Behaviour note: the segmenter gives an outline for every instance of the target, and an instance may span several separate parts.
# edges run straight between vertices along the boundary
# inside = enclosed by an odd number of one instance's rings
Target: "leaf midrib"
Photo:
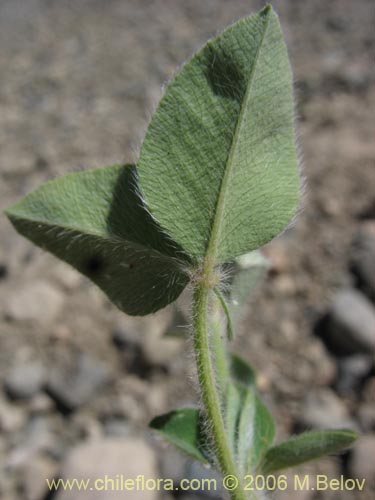
[[[242,126],[244,113],[251,94],[252,84],[256,70],[260,52],[264,41],[268,26],[270,17],[272,15],[272,11],[269,7],[264,27],[264,29],[256,52],[255,59],[250,73],[247,88],[242,103],[241,108],[236,125],[232,143],[229,151],[225,169],[222,179],[217,200],[216,208],[210,236],[206,253],[206,260],[212,268],[217,264],[216,262],[219,245],[219,241],[221,233],[223,217],[225,207],[227,188],[231,171],[233,167],[233,156],[235,152],[237,142]]]

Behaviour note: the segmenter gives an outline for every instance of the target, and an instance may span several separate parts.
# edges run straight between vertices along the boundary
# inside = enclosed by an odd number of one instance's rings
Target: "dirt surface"
[[[299,144],[305,191],[300,214],[292,228],[265,248],[274,266],[252,301],[237,347],[259,371],[259,385],[279,425],[279,438],[313,426],[306,415],[310,410],[306,397],[328,391],[336,397],[345,414],[364,434],[373,434],[373,427],[363,428],[358,416],[359,408],[374,405],[374,372],[363,381],[360,390],[337,392],[338,360],[313,333],[316,323],[329,308],[337,290],[355,286],[350,267],[352,245],[359,228],[373,220],[375,204],[373,87],[375,78],[374,57],[374,3],[370,0],[313,0],[309,2],[275,0],[273,4],[281,18],[295,74]],[[122,162],[135,161],[147,122],[161,94],[162,85],[207,38],[236,19],[260,8],[264,2],[237,0],[0,0],[0,211],[47,180],[69,172]],[[51,373],[54,368],[69,371],[72,358],[83,352],[103,363],[114,381],[70,416],[65,416],[48,398],[44,417],[60,450],[53,458],[58,463],[76,442],[101,432],[107,420],[118,414],[138,432],[156,414],[195,400],[192,364],[185,353],[188,346],[175,339],[160,339],[172,316],[170,308],[147,319],[130,319],[119,313],[100,292],[73,271],[18,236],[3,215],[0,219],[0,263],[3,267],[0,280],[0,382],[14,366],[37,360]],[[25,433],[35,412],[35,399],[17,402],[0,392],[0,400],[11,414],[9,427],[0,429],[0,499],[7,500],[22,498],[23,465],[17,466]],[[350,458],[326,459],[308,467],[308,472],[340,476]],[[363,493],[315,492],[313,499],[370,499],[374,491],[369,485]],[[112,341],[113,332],[125,330],[134,348],[131,352],[119,350]],[[39,292],[42,303],[34,303]]]

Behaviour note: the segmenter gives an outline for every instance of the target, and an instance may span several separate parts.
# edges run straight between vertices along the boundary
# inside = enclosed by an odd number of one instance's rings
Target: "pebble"
[[[80,354],[68,371],[60,369],[53,372],[47,384],[47,392],[52,398],[63,412],[70,412],[75,410],[90,401],[101,390],[110,382],[111,378],[108,368],[101,362],[85,354]]]
[[[304,427],[318,429],[329,429],[346,428],[355,429],[356,427],[354,421],[352,420],[344,403],[331,389],[326,388],[313,391],[308,393],[304,401],[301,414],[301,423]]]
[[[40,500],[46,497],[49,491],[46,483],[46,479],[52,480],[55,476],[57,469],[56,464],[49,459],[43,456],[38,456],[33,458],[33,460],[28,461],[22,471],[22,476],[21,485],[25,500]]]
[[[327,315],[316,325],[316,334],[320,336],[330,351],[339,356],[346,356],[356,354],[372,354],[375,349],[375,310],[371,302],[361,293],[353,289],[347,289],[338,292]]]
[[[116,418],[109,418],[104,421],[103,426],[104,434],[107,436],[118,437],[120,438],[129,437],[134,431],[126,419]]]
[[[34,396],[40,392],[46,380],[46,373],[42,364],[38,362],[29,362],[17,365],[13,368],[10,371],[6,376],[4,382],[4,389],[11,399],[28,399]]]
[[[215,479],[217,488],[215,489],[210,488],[210,489],[202,487],[202,490],[196,490],[194,485],[194,495],[199,494],[201,498],[210,499],[220,500],[223,498],[222,479],[220,474],[212,468],[205,466],[200,463],[196,461],[190,461],[186,463],[185,474],[185,478],[189,480],[197,480],[203,485],[203,479]]]
[[[314,495],[313,489],[316,481],[313,475],[309,474],[309,484],[311,487],[311,489],[298,489],[293,487],[297,475],[301,482],[303,482],[305,477],[305,473],[301,474],[301,470],[300,472],[281,471],[281,474],[286,476],[285,480],[285,484],[288,486],[284,490],[284,483],[280,481],[281,490],[277,489],[277,496],[271,495],[273,496],[269,498],[275,498],[278,500],[310,500]]]
[[[173,447],[168,447],[161,452],[160,457],[160,461],[161,477],[165,478],[169,478],[173,480],[175,486],[178,487],[181,481],[185,477],[185,473],[186,463],[188,459],[185,455]]]
[[[357,417],[360,423],[362,429],[366,432],[375,432],[375,402],[371,403],[362,403],[358,410]]]
[[[121,439],[117,438],[100,438],[78,446],[67,456],[58,477],[67,478],[77,478],[94,480],[107,478],[116,480],[116,477],[135,479],[140,475],[149,480],[156,480],[159,476],[155,454],[153,450],[140,438]],[[122,494],[107,487],[107,491],[80,491],[79,500],[117,500]],[[159,500],[159,491],[144,489],[140,491],[128,491],[122,496],[129,500]],[[56,500],[77,500],[77,491],[61,491],[56,496]]]
[[[43,417],[36,417],[28,421],[27,425],[18,436],[12,436],[15,438],[14,445],[8,455],[5,465],[8,470],[20,470],[28,463],[32,461],[38,454],[43,453],[53,454],[53,451],[56,449],[57,443],[56,437],[52,429],[51,422],[50,420]]]
[[[338,393],[343,395],[360,390],[364,382],[371,372],[373,368],[373,360],[371,356],[363,355],[358,354],[358,355],[341,358],[338,362],[338,377],[335,385],[335,389]]]
[[[23,410],[17,406],[10,404],[4,400],[0,398],[0,433],[14,433],[21,429],[25,425],[26,421],[26,416]]]
[[[6,305],[6,315],[9,319],[19,321],[33,321],[43,324],[51,323],[56,318],[62,307],[64,302],[64,298],[61,291],[46,281],[36,281],[38,282],[27,283],[20,289],[11,294]]]
[[[70,266],[62,262],[57,262],[53,270],[55,276],[58,283],[59,283],[68,291],[74,290],[79,287],[82,281],[82,277],[79,272],[74,269]]]
[[[357,280],[358,287],[372,300],[375,301],[375,222],[370,221],[361,225],[361,226],[354,240],[352,253],[351,264],[352,270]]]
[[[348,470],[350,478],[365,478],[366,480],[367,489],[375,486],[375,470],[374,466],[375,462],[375,434],[362,436],[354,446],[350,454],[348,466]]]
[[[38,415],[47,414],[53,411],[55,407],[54,403],[48,395],[44,393],[40,393],[35,395],[30,401],[28,405],[29,412],[33,415]]]

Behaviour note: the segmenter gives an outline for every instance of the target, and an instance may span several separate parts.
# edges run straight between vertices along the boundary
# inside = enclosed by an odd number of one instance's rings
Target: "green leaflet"
[[[230,384],[228,388],[227,405],[227,414],[226,418],[229,441],[239,469],[240,473],[245,474],[254,472],[268,449],[272,443],[275,433],[275,425],[272,416],[258,395],[255,389],[250,387],[246,388],[238,384]]]
[[[243,359],[235,353],[230,353],[229,359],[230,365],[230,372],[232,381],[241,386],[245,388],[251,388],[255,387],[256,380],[256,376],[255,371],[252,366],[249,365],[248,362]]]
[[[294,118],[292,88],[292,76],[286,48],[277,16],[271,7],[267,7],[257,14],[241,20],[207,43],[181,70],[169,86],[149,126],[141,151],[139,165],[140,185],[151,213],[172,238],[197,260],[202,260],[207,254],[214,263],[222,263],[262,246],[283,230],[293,217],[298,203],[299,191],[299,179],[294,137]]]
[[[159,416],[153,419],[150,424],[151,428],[159,432],[165,438],[190,456],[203,463],[209,463],[204,451],[204,440],[202,427],[198,410],[190,408],[186,408],[176,410],[164,415]]]
[[[145,209],[138,193],[136,170],[134,166],[112,166],[95,170],[71,174],[45,184],[6,211],[8,217],[19,232],[36,244],[72,265],[98,285],[119,308],[131,315],[144,315],[155,311],[175,300],[189,281],[184,271],[188,262],[183,252],[159,228]]]
[[[271,448],[267,451],[262,467],[262,473],[269,473],[288,468],[316,459],[329,454],[337,453],[348,447],[356,441],[359,437],[356,432],[349,430],[324,430],[304,433]]]

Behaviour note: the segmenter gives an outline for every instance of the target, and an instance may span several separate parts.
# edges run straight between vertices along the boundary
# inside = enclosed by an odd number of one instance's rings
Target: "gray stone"
[[[276,490],[277,494],[266,498],[274,498],[277,500],[308,500],[314,497],[314,493],[313,488],[315,488],[316,476],[309,474],[309,484],[311,489],[298,489],[294,487],[295,478],[298,476],[302,483],[304,480],[306,471],[299,470],[298,473],[294,472],[286,471],[282,471],[281,474],[286,475],[285,481],[287,486],[284,491],[284,483],[280,483],[282,490]]]
[[[166,478],[171,478],[177,487],[185,476],[186,463],[188,459],[183,453],[172,447],[168,447],[161,452],[160,459],[161,477]]]
[[[25,425],[26,421],[26,415],[24,411],[20,408],[3,400],[0,397],[0,433],[13,433],[18,431]]]
[[[66,459],[58,476],[64,478],[90,479],[93,483],[97,479],[117,480],[121,482],[121,478],[132,479],[136,480],[137,476],[141,475],[147,480],[156,480],[159,476],[154,451],[141,439],[123,439],[105,438],[85,443],[73,449]],[[113,491],[109,488],[105,491],[94,490],[80,491],[79,500],[117,500],[121,497],[127,500],[156,500],[160,497],[158,491],[145,489],[137,491]],[[56,496],[56,500],[77,500],[77,491],[60,491]]]
[[[301,419],[301,423],[304,427],[317,429],[356,428],[354,421],[351,418],[346,407],[340,398],[330,389],[321,389],[319,390],[308,393],[303,404]]]
[[[122,437],[120,438],[129,437],[133,433],[134,435],[134,431],[126,419],[116,418],[110,418],[105,420],[103,424],[103,428],[105,435],[115,437]]]
[[[38,456],[26,463],[24,469],[23,467],[21,484],[25,500],[41,500],[47,495],[49,491],[46,483],[46,479],[51,480],[54,478],[57,471],[57,467],[55,463],[46,457]]]
[[[194,485],[194,495],[200,494],[201,498],[220,500],[223,498],[222,479],[220,474],[212,468],[205,466],[200,463],[196,461],[190,461],[186,463],[185,474],[186,479],[191,481],[196,479],[198,484]],[[203,480],[206,479],[211,480],[216,480],[216,488],[202,486],[202,490],[196,490],[195,487],[200,484],[204,485]]]
[[[32,397],[41,391],[46,380],[46,373],[44,367],[38,362],[28,362],[28,363],[16,365],[6,376],[4,382],[4,386],[5,390],[10,397],[14,399],[27,399]]]
[[[47,393],[51,396],[62,411],[71,412],[90,401],[96,394],[108,384],[111,379],[110,373],[107,367],[99,361],[92,358],[85,354],[77,356],[69,371],[65,372],[60,369],[52,372],[50,379],[47,384]]]
[[[354,241],[351,262],[352,270],[356,277],[358,286],[371,300],[375,301],[375,222],[371,221],[363,224],[360,228]]]
[[[345,394],[358,391],[361,387],[373,368],[373,360],[369,355],[357,355],[339,359],[338,365],[339,367],[338,374],[338,378],[335,384],[336,391],[341,394]]]
[[[53,286],[49,283],[44,281],[38,281],[36,282],[26,283],[21,289],[17,289],[9,298],[6,307],[6,314],[10,319],[18,321],[34,321],[43,324],[51,323],[56,317],[63,306],[64,298],[60,290]]]
[[[375,402],[372,403],[362,403],[359,408],[357,413],[357,417],[360,423],[362,429],[366,432],[375,432]]]
[[[51,425],[51,420],[43,417],[36,417],[31,419],[19,435],[15,436],[14,445],[8,454],[5,464],[6,468],[10,470],[19,470],[24,468],[26,464],[33,460],[41,453],[46,453],[51,454],[57,446],[56,436],[53,432]]]
[[[375,310],[371,302],[361,293],[355,290],[349,289],[338,292],[326,317],[317,326],[316,332],[323,340],[329,350],[339,356],[348,356],[354,354],[372,354],[375,349]]]
[[[375,486],[375,471],[374,467],[375,461],[375,435],[368,435],[361,437],[352,450],[348,465],[348,471],[350,476],[354,479],[358,478],[360,479],[365,478],[367,489]]]
[[[38,393],[30,400],[28,405],[28,409],[31,415],[38,415],[47,414],[53,411],[55,407],[55,405],[51,398],[47,394],[43,393]]]

